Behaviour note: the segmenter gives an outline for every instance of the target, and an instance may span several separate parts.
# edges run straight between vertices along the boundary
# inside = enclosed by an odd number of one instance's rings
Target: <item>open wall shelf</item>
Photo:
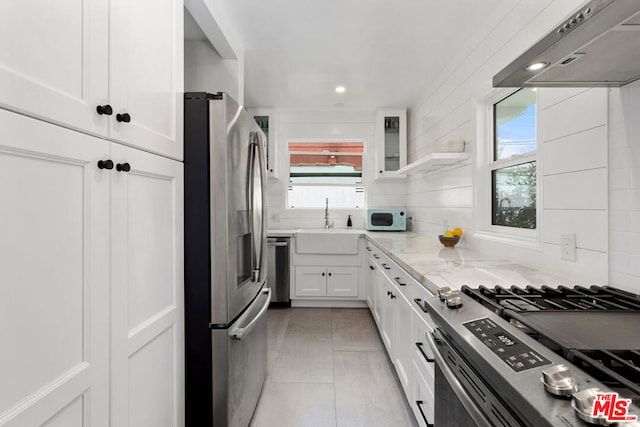
[[[448,152],[444,153],[433,153],[428,155],[397,170],[397,175],[410,175],[420,173],[426,173],[438,170],[446,166],[461,162],[469,158],[469,153],[463,152]]]

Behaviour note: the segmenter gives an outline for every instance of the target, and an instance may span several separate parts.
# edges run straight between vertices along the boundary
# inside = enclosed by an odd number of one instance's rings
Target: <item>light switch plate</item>
[[[561,244],[561,259],[569,261],[576,261],[576,237],[575,233],[566,233],[568,234],[563,233],[560,240]]]

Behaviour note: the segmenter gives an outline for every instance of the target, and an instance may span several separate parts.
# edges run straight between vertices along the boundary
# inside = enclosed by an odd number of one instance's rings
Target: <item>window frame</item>
[[[494,89],[487,95],[476,102],[477,155],[475,177],[475,201],[474,205],[476,229],[474,233],[475,237],[541,250],[542,198],[542,154],[540,89],[535,91],[536,113],[536,148],[535,152],[522,155],[517,155],[504,159],[494,160],[495,147],[494,130],[494,105],[517,92],[522,88],[501,88]],[[535,161],[536,167],[536,229],[529,229],[492,224],[493,210],[493,188],[492,177],[493,171],[523,164]]]
[[[321,138],[290,138],[286,140],[286,155],[287,161],[286,165],[287,181],[284,198],[285,210],[294,210],[298,211],[305,210],[316,210],[320,207],[291,207],[289,200],[289,190],[292,185],[300,187],[338,187],[343,188],[347,187],[356,189],[360,188],[363,194],[363,201],[362,206],[344,207],[335,207],[332,209],[359,210],[366,209],[367,203],[367,194],[365,180],[365,172],[366,166],[365,161],[366,149],[367,145],[365,139],[341,138],[337,139]],[[291,154],[315,155],[340,154],[348,154],[351,156],[358,156],[362,157],[361,183],[357,184],[314,183],[291,183]],[[362,152],[338,152],[320,153],[297,151],[289,151],[289,143],[313,144],[332,143],[362,143]]]

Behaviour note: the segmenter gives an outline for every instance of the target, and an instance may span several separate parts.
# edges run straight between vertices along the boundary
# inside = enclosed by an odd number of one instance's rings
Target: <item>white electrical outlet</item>
[[[561,259],[569,261],[576,261],[576,235],[573,233],[565,234],[563,233],[560,240],[561,244]]]

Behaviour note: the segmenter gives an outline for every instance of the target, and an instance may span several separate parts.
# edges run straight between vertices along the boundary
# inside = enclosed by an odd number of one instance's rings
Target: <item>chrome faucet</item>
[[[324,215],[325,223],[324,228],[327,229],[331,228],[331,225],[329,221],[328,201],[328,198],[326,198],[325,203],[325,211]]]

